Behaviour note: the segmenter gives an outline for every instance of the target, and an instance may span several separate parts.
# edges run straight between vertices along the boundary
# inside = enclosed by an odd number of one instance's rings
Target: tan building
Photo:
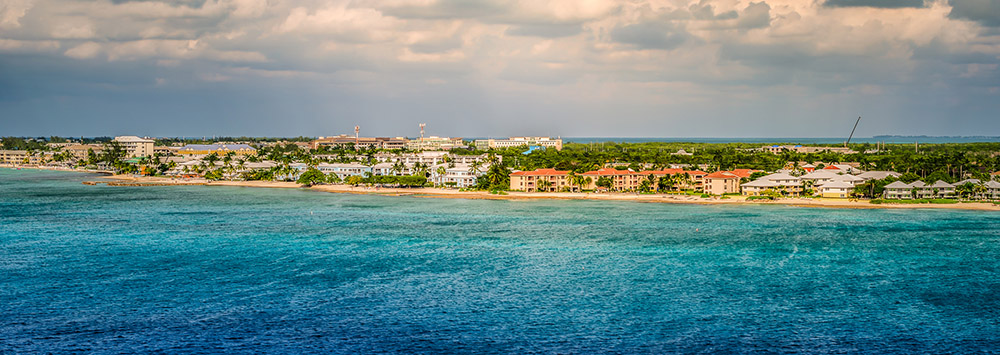
[[[103,152],[103,146],[95,144],[74,144],[62,148],[63,152],[68,152],[77,160],[86,160],[88,157],[88,152],[92,150],[95,154],[99,154]]]
[[[740,193],[740,184],[739,184],[741,177],[731,172],[725,171],[720,171],[709,174],[704,177],[704,192],[713,195],[720,195],[732,193]]]
[[[256,149],[246,144],[210,144],[206,145],[192,144],[188,144],[175,151],[179,155],[207,155],[215,152],[218,155],[224,155],[228,153],[232,153],[238,155],[256,155],[257,151]]]
[[[558,150],[562,149],[563,142],[561,138],[541,137],[510,137],[507,139],[481,139],[474,142],[476,149],[480,150],[495,149],[503,149],[512,147],[527,146],[539,146],[548,148],[550,147]]]
[[[44,152],[38,151],[29,153],[29,151],[23,150],[0,150],[0,164],[15,165],[38,165],[50,160],[52,156],[53,152]]]
[[[573,190],[575,186],[571,185],[569,179],[569,171],[561,171],[553,169],[537,169],[532,171],[518,171],[510,174],[510,190],[518,191],[533,192],[541,191],[550,192],[560,191],[564,188]]]
[[[330,137],[321,137],[309,143],[311,149],[316,149],[323,146],[332,147],[343,147],[352,145],[357,149],[369,148],[382,149],[402,149],[407,147],[408,139],[401,137],[392,138],[384,137],[357,137],[345,135]]]
[[[154,153],[154,145],[155,141],[151,139],[142,138],[135,136],[119,136],[114,138],[114,141],[120,143],[125,149],[128,157],[143,157],[152,156]]]
[[[412,150],[449,150],[453,148],[460,148],[465,146],[464,142],[462,138],[454,138],[432,136],[428,137],[424,137],[413,140],[409,140],[406,144],[406,148]]]

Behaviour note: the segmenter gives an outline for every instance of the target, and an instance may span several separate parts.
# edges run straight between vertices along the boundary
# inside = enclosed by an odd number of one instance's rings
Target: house
[[[530,192],[543,191],[554,192],[566,188],[572,189],[568,176],[570,171],[561,171],[553,169],[537,169],[532,171],[517,171],[510,174],[510,190]]]
[[[819,192],[822,197],[835,198],[844,198],[849,197],[854,188],[854,184],[846,181],[833,181],[825,183],[819,187]]]
[[[448,168],[447,164],[441,164],[431,168],[431,181],[437,186],[448,186],[462,188],[471,187],[476,184],[478,177],[482,175],[482,171],[488,170],[489,166],[485,166],[478,171],[473,170],[469,164],[457,164],[453,167]],[[438,167],[445,167],[444,174],[440,174]]]
[[[985,183],[986,191],[984,197],[990,199],[1000,199],[1000,182],[994,181],[989,181]]]
[[[951,198],[955,197],[955,185],[950,184],[944,181],[938,180],[932,184],[925,187],[932,198]]]
[[[725,171],[718,171],[704,176],[703,183],[703,191],[706,193],[716,195],[721,195],[731,193],[740,193],[740,186],[739,184],[741,177],[731,172]]]
[[[896,181],[889,184],[884,187],[884,198],[889,199],[908,199],[912,198],[913,194],[913,187],[909,184],[905,183],[901,181]]]
[[[741,185],[742,194],[748,196],[758,196],[769,190],[773,190],[783,195],[798,196],[802,194],[803,188],[801,180],[797,177],[784,173],[775,173]]]
[[[857,176],[865,180],[881,180],[891,176],[897,178],[902,175],[900,173],[889,171],[868,171],[858,174]]]

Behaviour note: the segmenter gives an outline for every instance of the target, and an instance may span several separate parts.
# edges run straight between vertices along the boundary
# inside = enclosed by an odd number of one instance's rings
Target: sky
[[[445,0],[286,1],[282,0],[1,0],[0,5],[0,136],[99,136],[127,134],[145,136],[323,136],[352,133],[356,124],[366,136],[418,136],[418,123],[427,123],[427,135],[474,137],[529,135],[578,137],[846,137],[858,116],[864,116],[855,135],[1000,135],[1000,0],[556,0],[469,1]]]

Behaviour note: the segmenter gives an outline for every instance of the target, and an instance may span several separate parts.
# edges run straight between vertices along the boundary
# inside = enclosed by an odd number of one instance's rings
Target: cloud
[[[993,0],[964,0],[960,1],[954,0],[949,0],[949,3],[952,7],[948,17],[958,19],[966,19],[978,22],[986,26],[996,27],[1000,27],[1000,2]]]
[[[815,125],[801,135],[821,128],[826,119],[850,106],[920,118],[934,114],[961,117],[965,112],[952,102],[970,107],[969,121],[995,115],[1000,106],[991,90],[1000,80],[1000,21],[995,1],[822,0],[513,0],[509,1],[415,0],[334,1],[330,0],[33,1],[9,0],[0,3],[0,98],[0,117],[28,113],[53,117],[84,109],[56,111],[56,101],[93,109],[92,120],[156,106],[164,117],[190,117],[190,124],[176,127],[204,127],[216,102],[247,102],[246,119],[267,126],[269,116],[291,117],[288,125],[274,129],[304,129],[298,135],[360,120],[395,135],[394,127],[418,119],[467,130],[456,134],[501,134],[512,125],[521,130],[559,128],[554,134],[645,134],[653,129],[675,129],[681,117],[695,117],[733,136],[753,133],[734,116],[755,120],[770,119],[759,111],[797,117],[808,111],[817,117],[776,121]],[[879,101],[866,101],[865,94],[879,93]],[[508,119],[513,125],[484,122]],[[938,101],[954,112],[930,105]]]
[[[86,42],[70,49],[63,53],[68,57],[79,59],[89,59],[94,58],[98,55],[102,48],[100,44],[93,42]]]
[[[926,7],[925,0],[827,0],[823,5],[830,7],[862,7],[885,8],[917,8]]]
[[[612,40],[618,42],[632,45],[640,49],[653,49],[668,50],[673,49],[683,44],[691,38],[683,29],[676,26],[671,21],[653,21],[634,24],[629,24],[613,29],[610,33]]]
[[[524,25],[516,25],[512,26],[505,31],[505,34],[513,36],[531,36],[547,38],[557,38],[573,36],[579,34],[584,30],[581,24],[526,24]]]
[[[771,21],[770,14],[770,7],[767,3],[762,1],[763,2],[751,2],[743,11],[739,17],[738,22],[738,27],[744,29],[763,28],[769,26]]]
[[[21,27],[20,20],[34,4],[31,0],[6,0],[0,3],[0,29],[9,29]]]

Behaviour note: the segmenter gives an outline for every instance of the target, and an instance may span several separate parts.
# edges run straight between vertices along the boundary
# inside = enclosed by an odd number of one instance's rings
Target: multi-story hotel
[[[175,153],[182,155],[207,155],[211,153],[215,153],[219,155],[223,155],[230,152],[237,155],[256,155],[257,150],[254,148],[246,144],[210,144],[206,145],[196,144],[189,144],[178,149]]]
[[[474,142],[476,149],[480,150],[493,149],[502,149],[511,147],[528,146],[537,146],[549,148],[550,147],[558,150],[562,149],[562,138],[540,137],[510,137],[507,139],[479,139]]]
[[[310,148],[315,149],[325,146],[332,147],[341,147],[353,145],[358,149],[366,148],[387,149],[401,149],[406,148],[408,140],[402,137],[388,138],[390,137],[357,137],[346,135],[341,135],[332,137],[320,137],[310,143]]]
[[[125,149],[128,157],[139,157],[152,156],[154,151],[154,145],[155,141],[151,139],[142,138],[135,136],[119,136],[114,138],[114,141],[120,143]]]

